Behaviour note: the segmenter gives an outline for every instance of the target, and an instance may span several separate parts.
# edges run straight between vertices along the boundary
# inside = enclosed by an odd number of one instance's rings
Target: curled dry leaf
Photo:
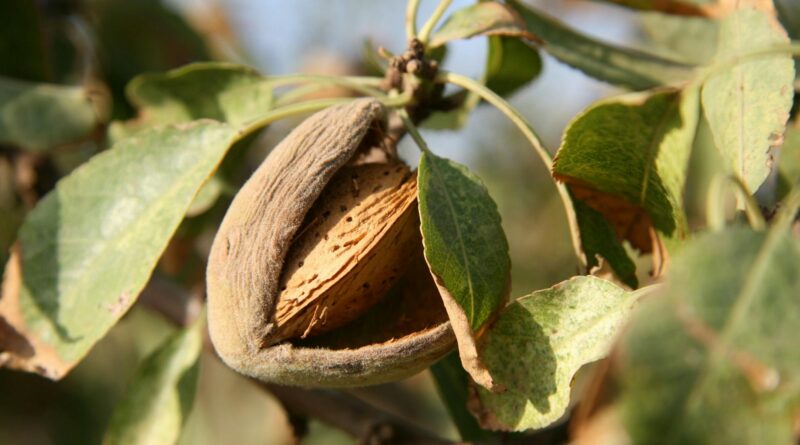
[[[423,264],[414,176],[405,165],[393,163],[364,163],[380,144],[384,123],[383,108],[376,100],[362,99],[314,114],[294,130],[273,151],[235,197],[213,243],[207,274],[210,335],[216,349],[227,365],[243,373],[270,382],[306,386],[360,386],[400,379],[424,368],[453,348],[454,338],[436,288]]]

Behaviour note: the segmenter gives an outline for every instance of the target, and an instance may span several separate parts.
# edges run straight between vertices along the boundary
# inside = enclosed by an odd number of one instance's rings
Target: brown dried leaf
[[[462,365],[475,383],[495,393],[501,393],[505,391],[504,385],[495,383],[492,376],[478,351],[478,338],[486,329],[482,329],[477,335],[472,329],[467,316],[463,308],[448,290],[440,278],[431,272],[442,300],[456,338],[459,355]],[[491,326],[490,320],[483,326]]]
[[[36,373],[57,381],[70,370],[74,364],[63,360],[53,347],[44,342],[28,329],[21,312],[19,296],[22,279],[21,254],[19,243],[12,248],[11,256],[6,265],[0,297],[0,366]]]
[[[619,240],[628,240],[632,246],[641,252],[653,254],[653,276],[657,277],[665,272],[668,261],[668,253],[661,238],[655,229],[650,217],[643,208],[620,197],[593,189],[570,177],[554,175],[559,180],[567,184],[574,197],[582,201],[602,214],[613,227]]]

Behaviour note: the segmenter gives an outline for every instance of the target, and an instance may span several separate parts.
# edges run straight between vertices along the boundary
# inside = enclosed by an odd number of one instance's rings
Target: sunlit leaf
[[[731,66],[736,56],[787,44],[788,40],[785,32],[776,21],[763,12],[745,8],[734,12],[723,19],[720,31],[718,51],[716,58],[721,65],[720,70],[707,81],[702,92],[703,107],[718,149],[722,154],[730,171],[738,175],[753,193],[761,185],[769,173],[771,160],[769,151],[783,133],[793,101],[794,65],[790,54],[777,54],[737,63]]]
[[[595,277],[578,277],[518,299],[504,310],[483,341],[480,352],[497,383],[506,387],[505,393],[494,393],[477,387],[478,406],[476,414],[485,428],[517,431],[548,426],[563,415],[569,403],[572,378],[581,366],[604,357],[610,349],[620,329],[624,324],[639,294],[625,291],[609,282]]]
[[[101,119],[88,91],[79,86],[64,86],[29,82],[0,77],[0,143],[10,144],[27,150],[44,150],[59,145],[77,141],[89,135]]]
[[[523,16],[527,24],[528,31],[541,41],[541,48],[560,61],[580,70],[592,77],[614,84],[638,90],[645,89],[660,85],[674,83],[687,79],[692,75],[692,66],[640,51],[605,43],[580,33],[539,11],[525,6],[517,0],[507,2]]]
[[[117,140],[149,126],[192,121],[201,118],[209,118],[239,126],[268,111],[272,105],[272,87],[266,79],[254,70],[240,65],[214,62],[216,63],[198,63],[176,69],[163,74],[147,74],[139,76],[130,82],[126,90],[129,100],[138,110],[139,118],[123,124],[119,123],[111,127],[112,137]]]
[[[491,1],[478,3],[455,11],[448,19],[434,34],[429,43],[429,47],[437,47],[453,40],[465,39],[480,35],[499,35],[520,37],[526,35],[525,23],[519,15],[511,8],[503,4]]]
[[[212,173],[236,137],[236,132],[228,125],[210,121],[154,129],[125,140],[97,156],[65,178],[31,211],[20,230],[17,244],[6,268],[0,305],[0,316],[13,327],[16,337],[3,337],[3,348],[10,352],[8,366],[40,373],[54,379],[61,378],[108,331],[133,303],[148,279],[157,261],[201,186]]]
[[[667,239],[681,239],[687,236],[688,230],[683,207],[683,194],[689,158],[698,120],[698,89],[691,88],[682,92],[665,90],[629,94],[600,101],[579,115],[569,126],[554,162],[553,174],[569,185],[573,196],[603,214],[614,227],[618,237],[630,241],[633,246],[645,252],[653,251],[652,227]]]
[[[420,161],[418,172],[419,205],[425,257],[435,278],[457,338],[463,365],[476,381],[491,387],[490,379],[483,371],[475,349],[474,334],[506,303],[509,291],[510,263],[507,242],[496,206],[481,181],[463,166],[425,151]]]
[[[745,228],[736,228],[696,238],[674,257],[667,288],[663,295],[654,296],[636,317],[623,342],[620,382],[624,391],[621,405],[627,427],[635,443],[687,444],[698,443],[753,444],[758,443],[793,444],[792,422],[800,395],[800,350],[797,346],[796,330],[800,319],[798,292],[800,288],[800,247],[787,231],[755,232]]]
[[[198,374],[198,361],[202,347],[202,321],[197,321],[194,325],[178,332],[169,338],[147,357],[143,361],[122,398],[115,408],[103,442],[104,445],[117,445],[173,444],[177,441],[193,404]]]

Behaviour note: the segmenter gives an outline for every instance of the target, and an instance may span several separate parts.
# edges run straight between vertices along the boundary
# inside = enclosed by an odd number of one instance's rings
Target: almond
[[[340,387],[376,384],[401,379],[423,369],[453,349],[456,341],[422,253],[416,197],[416,176],[406,165],[388,162],[364,164],[380,145],[386,151],[392,139],[385,137],[386,119],[381,103],[373,99],[360,99],[316,113],[304,121],[279,143],[235,196],[213,241],[207,271],[208,323],[211,341],[225,364],[242,373],[268,382],[311,387]]]
[[[400,164],[364,164],[357,166],[343,168],[331,181],[306,217],[306,221],[293,242],[281,275],[281,290],[276,309],[277,331],[274,338],[280,339],[318,335],[344,325],[361,315],[379,300],[405,272],[409,259],[421,242],[416,204],[416,179],[407,166]]]

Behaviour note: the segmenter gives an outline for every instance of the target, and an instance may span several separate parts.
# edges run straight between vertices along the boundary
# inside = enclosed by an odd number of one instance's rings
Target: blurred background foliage
[[[227,60],[250,65],[267,74],[306,72],[325,74],[361,74],[369,72],[371,62],[364,57],[364,40],[400,52],[405,46],[403,28],[405,0],[380,1],[356,0],[286,2],[278,0],[7,0],[0,1],[0,76],[86,89],[99,122],[83,137],[66,142],[49,151],[20,150],[4,140],[0,144],[0,259],[3,264],[24,215],[61,177],[109,145],[104,131],[109,120],[136,118],[125,94],[125,85],[139,73],[163,71],[201,60]],[[563,211],[548,173],[519,134],[494,108],[478,107],[460,131],[425,130],[425,138],[438,153],[466,164],[485,181],[500,210],[511,248],[513,296],[520,296],[563,280],[578,272]],[[100,442],[114,407],[141,360],[175,329],[171,324],[147,308],[136,306],[65,380],[55,383],[34,375],[0,369],[0,444],[83,444]],[[195,405],[180,443],[289,444],[293,436],[284,412],[272,397],[204,352]],[[639,14],[606,4],[584,1],[538,0],[533,3],[585,33],[631,47],[638,47],[698,64],[714,55],[717,29],[712,22],[697,18],[690,31],[678,27],[677,18],[654,13]],[[511,100],[535,126],[551,152],[555,151],[568,120],[595,100],[620,91],[543,56],[542,72],[534,82],[516,92]],[[185,220],[161,262],[155,278],[198,294],[202,294],[204,259],[228,201],[223,199]],[[225,160],[214,191],[227,198],[297,120],[278,123],[259,137],[239,144]],[[401,383],[412,395],[412,419],[452,439],[457,436],[427,372]],[[478,39],[450,44],[444,67],[477,78],[484,73],[486,42]],[[704,190],[716,163],[713,150],[694,150],[688,190]],[[303,444],[350,444],[353,439],[312,421]],[[799,17],[795,0],[777,1],[788,17]],[[418,151],[405,140],[399,150],[413,166]],[[689,215],[700,215],[701,197],[688,194]],[[710,140],[702,125],[695,145],[708,147]],[[800,23],[784,23],[794,38],[799,38]],[[436,2],[425,1],[419,16],[428,17]],[[648,265],[639,263],[640,281],[647,282]],[[472,3],[455,0],[453,9]]]

